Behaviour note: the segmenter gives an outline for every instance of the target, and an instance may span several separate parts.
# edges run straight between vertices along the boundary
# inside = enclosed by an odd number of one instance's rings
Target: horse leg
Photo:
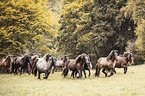
[[[126,67],[124,67],[124,74],[126,74],[128,68]]]
[[[95,78],[98,74],[98,65],[96,65],[96,67]]]
[[[73,76],[74,79],[75,77],[75,71],[74,72],[73,70],[71,75]]]
[[[108,77],[112,76],[114,73],[114,68],[112,68],[109,76]]]
[[[40,76],[41,72],[40,74],[40,71],[38,71],[38,78],[36,79],[41,79]]]
[[[42,78],[47,79],[48,77],[48,73],[49,72],[45,71],[45,77]]]
[[[114,72],[116,75],[116,71],[114,67]]]
[[[22,74],[22,68],[21,66],[20,75]],[[23,71],[24,71],[24,70],[23,69]]]
[[[31,70],[29,73],[29,69],[27,65],[25,68],[26,68],[28,74],[30,75]]]
[[[105,75],[105,77],[107,77],[107,73],[104,71],[107,69],[103,69],[102,71]]]
[[[30,76],[30,73],[28,67],[26,68],[27,70],[27,72]]]
[[[36,66],[33,70],[34,72],[34,76],[38,75],[37,74],[37,68]]]
[[[89,73],[88,77],[89,75],[89,78],[91,74],[90,69],[88,69]]]
[[[101,68],[100,68],[98,64],[96,67],[95,78],[96,76],[99,77]]]
[[[83,70],[85,78],[86,78],[86,74],[85,70]]]
[[[45,77],[42,78],[47,79],[50,73],[51,72],[45,71]]]
[[[79,77],[81,80],[82,74],[82,70],[77,71],[79,72]]]

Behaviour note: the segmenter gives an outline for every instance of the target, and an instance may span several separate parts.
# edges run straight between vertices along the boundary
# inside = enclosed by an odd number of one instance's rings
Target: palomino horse
[[[132,64],[134,64],[134,59],[133,54],[128,52],[124,52],[123,56],[117,56],[117,58],[118,62],[117,60],[116,63],[115,68],[124,68],[124,74],[126,74],[128,68],[127,67],[129,62]],[[115,71],[114,69],[115,73],[117,72]]]
[[[13,62],[14,65],[12,66],[15,67],[11,69],[15,70],[15,72],[16,74],[18,70],[20,67],[20,76],[22,73],[22,69],[24,73],[25,69],[26,69],[28,74],[30,75],[30,73],[28,67],[28,63],[29,63],[31,68],[32,68],[31,63],[31,56],[30,55],[26,55],[22,57],[16,57]]]
[[[44,58],[38,58],[35,60],[34,73],[35,77],[37,74],[37,70],[38,72],[38,79],[41,79],[40,76],[41,73],[45,73],[45,77],[42,78],[47,79],[49,75],[51,72],[52,66],[54,65],[53,58],[50,57],[52,56],[48,53],[47,53],[42,57]]]
[[[74,79],[75,72],[79,73],[79,78],[83,77],[82,76],[82,72],[84,69],[84,64],[87,63],[88,63],[88,56],[87,58],[86,54],[82,54],[78,56],[77,55],[76,59],[73,60],[69,62],[69,63],[66,67],[64,72],[63,73],[64,77],[67,76],[68,72],[69,69],[72,70],[72,73]],[[85,75],[86,75],[86,74],[85,73]]]
[[[3,73],[9,73],[10,72],[11,62],[12,64],[12,59],[13,55],[9,55],[5,58],[7,59],[2,59],[2,61],[0,63],[0,72]]]
[[[117,58],[117,54],[118,50],[112,50],[108,56],[107,57],[103,57],[99,58],[99,59],[96,65],[96,69],[95,76],[98,76],[98,78],[100,74],[100,70],[103,68],[102,72],[104,73],[107,78],[107,72],[106,74],[105,70],[110,69],[111,69],[111,72],[109,76],[112,76],[114,73],[114,69],[116,62]]]

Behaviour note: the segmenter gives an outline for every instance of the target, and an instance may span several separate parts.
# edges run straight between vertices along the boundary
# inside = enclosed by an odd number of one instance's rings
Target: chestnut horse
[[[99,77],[100,73],[100,70],[103,68],[102,72],[106,75],[104,76],[107,77],[107,72],[106,74],[105,70],[111,69],[110,75],[108,76],[112,76],[114,74],[114,70],[117,58],[117,54],[118,50],[112,50],[107,57],[103,57],[99,58],[99,59],[96,65],[96,69],[95,76]]]
[[[76,59],[73,60],[69,62],[65,69],[64,68],[65,72],[64,70],[62,74],[65,76],[63,77],[67,76],[69,69],[72,70],[72,74],[74,79],[75,72],[79,73],[79,78],[83,77],[82,76],[82,72],[84,69],[84,64],[87,63],[88,63],[88,58],[86,54],[82,54],[78,56],[77,55]],[[86,74],[85,73],[85,75],[86,75]]]
[[[12,60],[13,55],[9,55],[5,57],[7,58],[6,59],[2,59],[2,61],[0,63],[0,73],[10,73],[11,68],[10,70],[10,68],[12,65],[11,66]]]
[[[124,68],[124,74],[126,74],[128,68],[127,67],[129,62],[132,64],[134,64],[134,59],[133,54],[128,52],[124,52],[123,56],[117,56],[117,58],[118,62],[117,60],[116,63],[115,68]],[[114,72],[116,73],[115,69]]]

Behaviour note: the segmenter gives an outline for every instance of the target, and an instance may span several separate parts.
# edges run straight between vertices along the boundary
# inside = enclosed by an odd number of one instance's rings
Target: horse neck
[[[7,60],[6,58],[6,62],[5,60],[7,66],[10,66],[11,60],[9,57]]]
[[[82,65],[86,62],[82,60],[80,60],[79,64],[80,62],[80,65]]]

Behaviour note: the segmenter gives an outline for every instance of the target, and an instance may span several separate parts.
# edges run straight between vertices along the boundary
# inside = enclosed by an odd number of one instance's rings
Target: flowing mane
[[[43,56],[42,60],[46,60],[48,56],[49,57],[52,56],[48,53],[47,53]]]

